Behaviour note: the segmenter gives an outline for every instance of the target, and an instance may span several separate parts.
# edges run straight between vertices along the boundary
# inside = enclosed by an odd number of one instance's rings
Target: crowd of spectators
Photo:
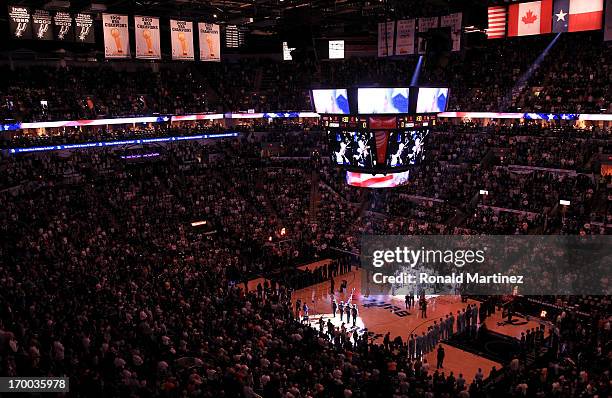
[[[390,232],[394,224],[408,234],[407,225],[443,224],[454,216],[446,204],[400,205],[401,192],[377,193],[370,198],[374,211],[393,216],[379,221],[364,208],[346,201],[322,182],[317,217],[312,223],[307,215],[311,163],[307,160],[293,160],[291,172],[279,173],[279,164],[288,169],[287,160],[266,159],[247,139],[214,144],[184,143],[157,148],[161,155],[144,163],[129,163],[107,150],[72,152],[70,157],[44,154],[5,158],[3,178],[3,206],[3,233],[12,238],[2,243],[3,264],[0,270],[2,289],[0,332],[1,372],[8,375],[72,375],[71,391],[89,396],[129,395],[185,395],[247,397],[329,396],[334,397],[441,396],[480,397],[502,389],[508,396],[519,396],[525,388],[538,396],[571,396],[595,390],[604,395],[609,389],[605,367],[609,322],[590,324],[562,318],[554,332],[559,355],[544,371],[518,364],[498,387],[476,377],[472,385],[457,381],[457,376],[435,371],[420,359],[410,359],[403,346],[379,344],[365,337],[332,337],[300,323],[292,316],[291,290],[281,283],[267,296],[244,292],[244,283],[247,278],[290,265],[300,252],[319,253],[331,245],[355,251],[362,232]],[[486,226],[472,221],[467,227],[481,231],[511,233],[518,220],[481,211],[474,215],[491,220]],[[262,192],[276,216],[265,215]],[[191,227],[194,220],[207,220],[207,226]],[[303,244],[280,244],[287,237]]]
[[[350,252],[357,256],[363,234],[517,234],[608,235],[612,224],[610,197],[611,176],[599,175],[598,155],[611,152],[609,128],[576,128],[568,124],[439,124],[428,134],[425,161],[412,170],[408,185],[386,190],[370,190],[347,186],[344,173],[330,164],[325,136],[313,121],[265,121],[237,124],[231,130],[242,132],[238,139],[170,143],[130,148],[103,148],[0,156],[0,229],[4,237],[0,249],[0,376],[71,376],[70,392],[78,396],[240,397],[291,398],[459,397],[605,397],[611,394],[610,298],[543,297],[561,309],[545,335],[520,341],[523,354],[485,380],[484,375],[457,375],[430,367],[426,359],[411,356],[408,340],[389,341],[332,327],[324,330],[304,324],[293,310],[292,290],[326,280],[325,267],[302,271],[297,266],[342,251],[340,263],[346,270]],[[417,59],[387,60],[357,58],[336,62],[282,63],[264,60],[212,63],[205,66],[141,66],[127,65],[9,68],[0,69],[0,119],[30,121],[254,109],[260,111],[308,109],[307,89],[314,85],[407,84]],[[451,86],[450,110],[514,110],[552,112],[609,112],[610,49],[591,33],[562,36],[526,81],[521,79],[548,43],[546,37],[526,38],[519,42],[492,41],[483,47],[424,63],[421,83]],[[3,137],[2,148],[228,131],[217,123],[52,130]],[[274,281],[264,291],[247,291],[247,281],[263,276]],[[544,277],[555,271],[541,268]]]
[[[250,133],[237,140],[172,144],[154,148],[160,155],[141,163],[129,162],[108,149],[7,157],[2,159],[3,216],[3,233],[10,238],[2,243],[0,330],[1,373],[9,375],[73,375],[71,391],[89,396],[130,395],[170,395],[295,397],[300,396],[342,397],[433,396],[483,397],[497,388],[478,378],[470,385],[457,382],[457,376],[432,370],[422,359],[408,359],[404,350],[363,338],[330,338],[292,318],[290,290],[281,284],[267,297],[244,293],[244,280],[294,265],[306,257],[314,258],[332,247],[357,252],[362,233],[438,233],[455,231],[449,222],[468,208],[444,181],[452,177],[445,169],[420,192],[420,185],[366,194],[356,189],[337,189],[338,173],[323,159],[266,156],[262,147],[288,139],[276,133],[260,136]],[[610,323],[558,326],[559,358],[552,362],[546,377],[534,378],[534,369],[520,365],[506,379],[506,394],[519,396],[524,388],[542,396],[554,392],[561,396],[573,396],[583,390],[607,392],[606,375],[601,370],[609,349],[604,344]],[[529,233],[520,217],[478,208],[472,217],[456,226],[480,233]],[[431,150],[450,160],[456,150],[447,131],[441,131]],[[295,139],[315,154],[325,145],[323,134],[298,132]],[[444,200],[406,204],[405,195],[444,197]],[[562,192],[564,182],[550,179],[551,189]],[[353,201],[343,195],[354,190],[361,196]],[[494,181],[506,190],[509,182],[500,178]],[[576,375],[577,371],[589,371],[589,379]],[[506,207],[517,204],[512,200],[500,199]],[[560,359],[577,359],[571,367]],[[589,335],[588,344],[575,342]],[[468,145],[475,132],[464,136]],[[465,170],[466,181],[476,178]],[[463,162],[448,162],[453,169]],[[194,227],[193,221],[207,221]],[[334,187],[325,181],[336,180]]]
[[[380,59],[373,57],[355,57],[331,62],[297,61],[285,62],[254,58],[208,63],[204,66],[168,64],[63,64],[59,66],[44,66],[36,63],[26,66],[2,66],[0,82],[0,120],[41,121],[160,114],[183,114],[199,112],[274,111],[307,110],[311,108],[308,91],[314,87],[350,87],[358,85],[409,85],[417,60],[417,55],[403,59]],[[537,58],[551,42],[547,36],[528,37],[513,41],[489,41],[483,46],[441,56],[427,56],[421,68],[419,84],[451,87],[448,109],[454,111],[512,111],[554,113],[607,113],[612,111],[609,96],[611,51],[598,34],[587,32],[561,36],[541,61]]]

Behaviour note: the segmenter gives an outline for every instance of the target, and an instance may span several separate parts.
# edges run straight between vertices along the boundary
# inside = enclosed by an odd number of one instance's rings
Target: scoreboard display
[[[322,120],[323,126],[327,133],[332,163],[350,171],[359,172],[382,173],[386,172],[393,173],[405,171],[425,160],[425,142],[431,126],[435,126],[437,121],[435,115],[368,116],[358,115],[323,115]]]
[[[333,164],[347,170],[347,183],[354,186],[372,188],[390,188],[407,183],[412,168],[422,162],[426,158],[427,137],[430,131],[437,123],[437,114],[446,110],[449,91],[446,87],[412,87],[362,87],[326,89],[312,89],[312,100],[315,111],[321,115],[321,123],[327,134],[330,150],[330,157]]]
[[[375,116],[353,115],[323,115],[321,118],[324,129],[333,128],[367,130],[393,130],[411,128],[429,127],[436,125],[437,119],[435,115],[412,115],[390,116]]]

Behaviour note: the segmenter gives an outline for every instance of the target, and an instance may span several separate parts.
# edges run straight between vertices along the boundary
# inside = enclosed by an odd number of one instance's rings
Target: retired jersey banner
[[[419,33],[427,32],[430,29],[434,29],[439,27],[439,21],[438,17],[431,17],[427,18],[418,18],[418,27]],[[425,47],[425,39],[419,36],[418,41],[418,50],[419,54],[424,54],[426,50]]]
[[[213,61],[220,62],[221,59],[220,54],[220,27],[218,24],[204,23],[198,23],[199,38],[200,56],[200,61]]]
[[[128,15],[103,14],[103,28],[105,51],[105,58],[126,58],[130,57],[130,48],[128,24]]]
[[[195,60],[193,44],[193,22],[186,21],[170,20],[172,54],[172,60]]]
[[[78,42],[87,43],[95,43],[95,37],[93,23],[93,18],[91,14],[87,14],[77,13],[74,19],[76,27],[76,33],[75,37]]]
[[[415,53],[415,41],[416,19],[410,19],[408,20],[401,20],[397,21],[397,32],[396,55],[407,55]]]
[[[50,12],[45,10],[34,10],[32,16],[32,20],[33,38],[40,40],[53,40],[52,23],[52,18]]]
[[[55,39],[62,41],[74,41],[74,31],[73,18],[71,14],[66,12],[57,11],[54,16],[54,21]]]
[[[552,18],[552,0],[542,0],[510,5],[508,15],[508,36],[511,37],[533,35],[551,33]]]
[[[143,59],[161,59],[160,40],[160,35],[159,18],[138,16],[134,16],[135,28],[136,58]]]
[[[389,21],[387,22],[383,22],[378,24],[378,56],[381,57],[391,56],[394,55],[394,45],[395,21]]]
[[[9,6],[8,9],[9,25],[12,38],[17,39],[32,39],[32,33],[31,16],[29,8],[25,7],[17,6]]]
[[[460,13],[455,13],[441,17],[441,27],[450,27],[451,29],[452,51],[461,51],[462,23],[462,13],[458,12]]]

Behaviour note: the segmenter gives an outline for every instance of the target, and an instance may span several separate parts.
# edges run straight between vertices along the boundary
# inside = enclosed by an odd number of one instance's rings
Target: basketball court
[[[411,333],[420,334],[437,321],[451,312],[456,314],[458,310],[462,310],[469,304],[480,304],[470,299],[467,303],[461,302],[460,296],[428,296],[427,318],[420,317],[418,309],[406,310],[403,296],[367,296],[361,292],[362,269],[358,269],[335,278],[335,287],[341,286],[342,279],[347,281],[347,289],[343,292],[336,291],[334,295],[338,303],[342,301],[357,304],[359,313],[353,327],[353,319],[345,327],[350,331],[357,329],[358,333],[367,332],[373,340],[381,343],[385,334],[389,332],[392,341],[398,334],[405,343]],[[460,372],[470,383],[480,367],[487,378],[492,367],[502,368],[503,364],[463,350],[448,344],[442,343],[446,353],[443,372],[453,371],[457,376]],[[331,305],[330,284],[328,281],[294,292],[293,303],[299,299],[309,305],[310,324],[317,329],[321,316],[326,323],[329,318],[335,326],[340,327],[342,323],[338,314],[334,318]],[[490,330],[509,337],[520,337],[521,332],[541,325],[537,320],[527,320],[508,325],[503,325],[502,313],[498,312],[487,319],[485,323]],[[430,369],[435,369],[436,355],[435,350],[425,356],[430,365]],[[314,268],[315,264],[309,266]]]

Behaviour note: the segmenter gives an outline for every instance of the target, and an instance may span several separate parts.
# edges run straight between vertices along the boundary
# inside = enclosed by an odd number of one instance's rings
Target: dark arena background
[[[119,397],[310,398],[606,398],[611,396],[612,142],[612,0],[370,0],[214,0],[210,1],[10,0],[0,11],[0,396]],[[528,284],[484,281],[476,290],[459,280],[438,278],[445,272],[471,272],[468,264],[418,262],[389,272],[388,265],[400,263],[385,246],[401,242],[422,252],[458,240],[467,244],[506,242],[494,261],[479,266],[480,275],[523,275]],[[429,271],[436,278],[413,282],[403,278]],[[490,260],[491,244],[476,252]]]

